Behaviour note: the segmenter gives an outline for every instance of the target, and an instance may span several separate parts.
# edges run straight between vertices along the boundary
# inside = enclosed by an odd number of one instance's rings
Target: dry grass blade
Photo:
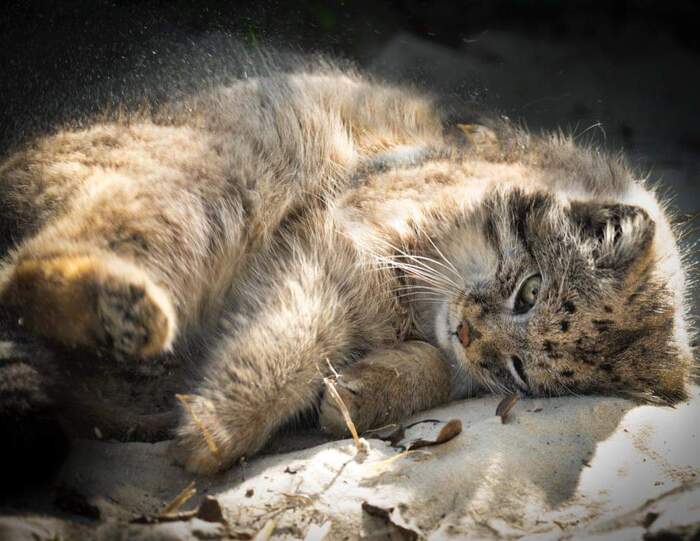
[[[496,411],[496,415],[501,417],[502,424],[505,424],[506,421],[510,412],[518,401],[520,396],[516,394],[512,394],[504,397],[502,401],[498,405]]]
[[[381,474],[396,462],[406,457],[415,456],[430,457],[431,453],[427,451],[417,450],[407,450],[399,453],[386,459],[373,463],[372,466],[375,474]]]
[[[253,541],[267,541],[271,538],[274,531],[276,527],[276,521],[273,519],[269,519],[255,537]]]
[[[353,422],[348,409],[337,390],[334,378],[330,377],[324,378],[324,383],[327,391],[336,403],[351,434],[355,443],[358,453],[364,455],[367,451],[367,443],[359,437],[359,435]]]
[[[310,505],[314,502],[314,497],[306,494],[297,494],[293,493],[281,492],[282,495],[287,499],[290,504],[295,505],[301,505],[305,506]]]
[[[190,499],[196,494],[195,482],[192,481],[174,498],[166,505],[163,508],[158,514],[159,518],[170,515],[175,512]]]
[[[189,401],[190,401],[191,397],[187,395],[177,394],[176,397],[183,405],[197,426],[199,428],[206,443],[211,452],[218,461],[221,462],[221,454],[211,434],[205,425],[201,420],[192,407]]]

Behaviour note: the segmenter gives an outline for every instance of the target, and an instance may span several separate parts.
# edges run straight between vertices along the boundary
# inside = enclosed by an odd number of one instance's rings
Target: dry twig
[[[368,445],[367,441],[360,437],[355,426],[348,409],[338,391],[335,383],[338,377],[338,374],[327,359],[328,365],[333,375],[329,377],[325,377],[323,381],[327,391],[336,403],[352,436],[357,449],[358,457],[364,457],[368,450]]]
[[[192,481],[174,498],[167,504],[163,508],[158,514],[159,517],[164,517],[170,515],[175,512],[190,499],[196,494],[195,482]]]

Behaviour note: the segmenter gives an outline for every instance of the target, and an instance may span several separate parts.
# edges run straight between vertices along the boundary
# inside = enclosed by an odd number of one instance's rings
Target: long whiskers
[[[461,280],[460,276],[451,268],[436,259],[424,256],[405,254],[398,255],[390,256],[394,260],[408,259],[417,263],[422,267],[434,271],[436,270],[428,265],[423,264],[424,261],[437,265],[451,272],[456,275],[458,280]],[[440,276],[457,287],[459,287],[457,283],[451,277],[440,274]]]
[[[459,283],[461,278],[454,267],[446,260],[448,264],[427,256],[411,254],[383,239],[376,239],[394,254],[389,255],[377,253],[372,254],[377,270],[395,269],[403,271],[406,275],[426,284],[433,286],[449,296],[453,295],[461,290]],[[455,275],[458,281],[451,277],[450,273]]]
[[[436,293],[444,296],[451,293],[442,288],[430,285],[416,284],[403,284],[391,289],[392,292],[409,291],[428,291]]]
[[[459,289],[459,285],[452,279],[426,264],[421,259],[431,260],[430,259],[417,256],[406,255],[396,256],[386,256],[380,255],[376,256],[377,260],[392,268],[403,270],[407,274],[422,280],[438,284],[442,284],[451,288]],[[403,261],[407,258],[410,262]]]
[[[442,266],[451,270],[458,280],[461,281],[462,277],[458,270],[456,268],[443,253],[438,247],[430,236],[425,232],[426,231],[417,224],[415,225],[418,230],[430,243],[442,260],[446,265],[442,265]]]

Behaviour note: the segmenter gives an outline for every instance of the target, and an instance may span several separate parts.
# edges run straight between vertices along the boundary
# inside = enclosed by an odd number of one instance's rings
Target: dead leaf
[[[409,444],[407,450],[413,450],[425,447],[437,445],[444,443],[451,440],[462,432],[462,424],[460,419],[453,419],[444,424],[434,439],[419,439],[414,441]]]
[[[396,447],[399,442],[405,437],[405,427],[400,424],[393,424],[378,428],[365,431],[365,436],[389,442],[391,446]]]
[[[157,515],[140,515],[129,522],[136,524],[154,524],[166,522],[188,521],[194,518],[198,518],[206,522],[227,524],[220,504],[217,499],[211,496],[207,496],[196,509],[185,511],[176,512],[176,509],[185,503],[196,491],[194,488],[194,483],[191,483]]]
[[[196,517],[207,522],[226,523],[221,506],[217,499],[211,496],[207,496],[201,503],[197,512]]]
[[[505,424],[506,421],[510,412],[513,408],[520,398],[520,396],[516,394],[512,394],[504,397],[502,401],[498,405],[496,411],[496,416],[500,416],[502,424]]]
[[[403,450],[412,450],[444,443],[452,439],[462,431],[462,422],[458,419],[453,419],[447,422],[435,419],[426,419],[404,426],[399,424],[390,425],[374,430],[378,433],[374,437],[387,441],[394,447]],[[425,427],[429,424],[433,426]]]

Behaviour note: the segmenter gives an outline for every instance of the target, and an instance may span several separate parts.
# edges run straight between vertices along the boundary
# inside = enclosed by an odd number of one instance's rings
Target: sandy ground
[[[369,453],[360,461],[353,440],[333,441],[298,451],[261,457],[212,479],[194,479],[168,460],[167,444],[80,442],[57,480],[64,508],[101,520],[64,522],[39,516],[0,519],[0,539],[179,539],[262,538],[271,531],[275,539],[520,539],[685,539],[661,536],[700,528],[700,388],[694,387],[692,399],[674,408],[638,406],[620,399],[598,397],[521,400],[504,423],[494,413],[499,397],[466,400],[416,416],[405,424],[426,419],[461,421],[463,432],[444,444],[403,452],[412,440],[433,438],[441,425],[425,421],[406,431],[405,438],[395,444],[368,436]],[[224,515],[207,521],[184,514],[183,520],[146,525],[132,523],[145,515],[155,516],[192,481],[197,492],[179,511],[195,509],[206,496],[215,498]],[[295,446],[294,435],[285,444]]]

